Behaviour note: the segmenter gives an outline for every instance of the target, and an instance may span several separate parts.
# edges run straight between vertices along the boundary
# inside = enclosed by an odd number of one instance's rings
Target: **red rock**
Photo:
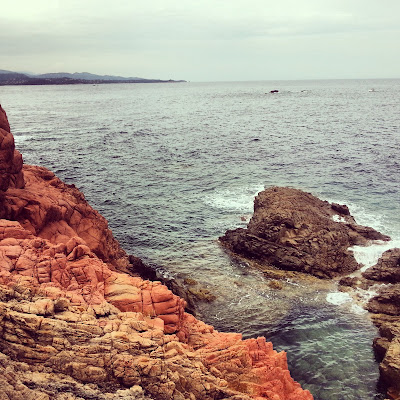
[[[129,387],[141,384],[153,398],[163,400],[212,400],[216,398],[238,400],[263,399],[286,400],[311,400],[313,396],[290,377],[284,352],[277,353],[264,338],[243,340],[240,334],[218,332],[184,311],[185,302],[159,282],[146,281],[122,272],[127,265],[127,256],[112,235],[105,219],[88,205],[83,196],[75,187],[64,184],[49,171],[40,167],[24,166],[25,188],[10,184],[19,180],[10,177],[0,201],[0,341],[0,350],[8,356],[15,367],[12,378],[17,383],[19,366],[15,362],[24,361],[27,370],[47,370],[57,382],[60,373],[73,378],[73,388],[78,387],[76,381],[89,382],[95,387],[98,382],[109,382],[117,387],[122,384]],[[33,396],[28,388],[19,383],[6,386],[12,396],[22,387],[24,395]],[[4,361],[0,352],[0,377],[12,370],[3,367]],[[0,125],[7,128],[5,116],[0,109]],[[10,138],[5,135],[5,150],[12,149]],[[87,398],[100,397],[100,391],[93,391]],[[47,383],[46,393],[55,393]],[[8,166],[2,176],[11,173]],[[133,391],[133,396],[126,399],[139,399]]]

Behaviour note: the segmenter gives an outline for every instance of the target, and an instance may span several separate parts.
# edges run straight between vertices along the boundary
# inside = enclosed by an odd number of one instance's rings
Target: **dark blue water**
[[[247,224],[241,218],[251,216],[254,194],[270,185],[291,186],[309,191],[322,198],[348,204],[359,223],[370,225],[392,236],[396,244],[400,237],[400,163],[398,159],[400,136],[400,80],[379,80],[375,81],[304,81],[231,83],[13,87],[0,87],[0,101],[7,112],[17,144],[27,162],[49,167],[68,183],[75,183],[85,194],[90,203],[106,217],[115,235],[126,250],[166,269],[170,274],[183,273],[195,278],[218,296],[213,304],[204,304],[200,309],[202,318],[222,330],[240,331],[247,337],[262,335],[272,339],[277,350],[288,350],[292,375],[313,392],[316,399],[380,399],[376,389],[378,369],[372,354],[371,343],[377,332],[360,308],[337,293],[335,284],[324,282],[285,282],[283,291],[271,289],[261,273],[232,260],[219,247],[216,240],[227,229]],[[280,89],[280,94],[268,94],[270,89]]]

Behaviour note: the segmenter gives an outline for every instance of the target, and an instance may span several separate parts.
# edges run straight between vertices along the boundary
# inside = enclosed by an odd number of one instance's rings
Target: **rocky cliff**
[[[0,364],[0,389],[4,399],[68,400],[79,399],[172,399],[176,400],[215,399],[247,400],[251,399],[296,400],[311,400],[313,396],[290,377],[285,352],[277,353],[264,338],[243,340],[240,334],[219,332],[185,312],[185,302],[158,282],[152,282],[127,274],[130,269],[128,257],[113,237],[106,220],[88,205],[83,196],[74,186],[64,184],[52,173],[44,168],[22,165],[22,157],[15,149],[6,114],[0,106]]]
[[[379,329],[381,337],[374,339],[374,347],[377,357],[380,361],[380,370],[383,381],[390,387],[389,392],[391,398],[400,399],[400,248],[395,248],[386,251],[374,266],[366,270],[362,275],[361,284],[367,286],[374,286],[378,283],[379,287],[375,296],[370,299],[366,307],[371,314],[374,322]]]

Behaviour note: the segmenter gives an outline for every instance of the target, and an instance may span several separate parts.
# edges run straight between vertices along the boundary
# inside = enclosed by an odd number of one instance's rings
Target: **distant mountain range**
[[[186,82],[183,80],[176,81],[172,80],[146,79],[137,77],[126,77],[107,75],[98,75],[86,72],[78,73],[79,72],[71,73],[66,73],[62,72],[58,73],[49,73],[36,75],[32,74],[4,70],[0,70],[0,85],[54,85],[77,84],[94,84],[117,83],[156,83],[179,82]]]

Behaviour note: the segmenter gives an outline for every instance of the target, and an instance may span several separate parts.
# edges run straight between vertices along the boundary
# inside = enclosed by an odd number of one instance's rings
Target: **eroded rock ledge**
[[[0,108],[0,389],[4,399],[67,400],[96,398],[100,399],[185,400],[191,399],[274,400],[312,400],[313,396],[290,377],[285,352],[277,353],[264,338],[243,340],[240,334],[219,332],[185,312],[185,302],[158,282],[150,282],[128,274],[128,257],[113,237],[106,220],[88,205],[83,196],[74,186],[66,185],[45,168],[22,165],[22,159],[16,151],[5,112]]]
[[[220,242],[231,251],[247,259],[254,260],[262,265],[272,266],[281,269],[308,273],[321,278],[330,278],[352,272],[360,267],[348,247],[355,245],[366,245],[372,240],[390,240],[388,236],[382,234],[371,228],[358,225],[350,214],[347,206],[323,201],[312,195],[296,189],[281,187],[271,187],[259,193],[254,202],[254,213],[246,229],[241,228],[227,231],[224,236],[220,237]]]

